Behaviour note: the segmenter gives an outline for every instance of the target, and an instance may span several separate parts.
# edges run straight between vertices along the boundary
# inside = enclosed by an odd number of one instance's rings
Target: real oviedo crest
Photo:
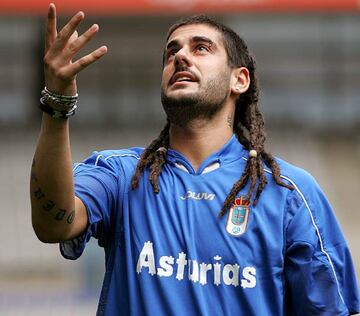
[[[250,210],[249,206],[250,202],[244,199],[244,197],[240,197],[235,199],[234,203],[229,212],[226,227],[226,231],[230,234],[237,237],[245,233],[249,219],[250,214]]]

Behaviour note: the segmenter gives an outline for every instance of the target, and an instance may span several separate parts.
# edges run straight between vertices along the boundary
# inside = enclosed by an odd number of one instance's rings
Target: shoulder
[[[98,164],[100,160],[106,161],[110,163],[125,162],[136,162],[139,160],[142,153],[144,149],[140,147],[135,147],[126,149],[109,150],[95,151],[92,156],[96,156],[95,160],[95,164]]]
[[[294,165],[286,161],[279,158],[275,158],[277,163],[279,166],[282,180],[294,186],[296,190],[306,191],[318,188],[318,184],[314,177],[306,170],[300,167]]]
[[[111,150],[107,150],[95,151],[81,162],[74,164],[74,171],[80,170],[84,168],[96,168],[98,167],[107,169],[116,173],[122,169],[134,169],[137,164],[144,149],[140,147],[132,147],[134,148]]]
[[[325,208],[329,210],[330,206],[325,195],[320,186],[314,177],[307,171],[302,168],[296,166],[281,159],[275,158],[280,168],[281,176],[282,180],[294,187],[294,189],[291,194],[288,195],[288,203],[293,204],[298,206],[303,205],[312,213],[320,208]]]

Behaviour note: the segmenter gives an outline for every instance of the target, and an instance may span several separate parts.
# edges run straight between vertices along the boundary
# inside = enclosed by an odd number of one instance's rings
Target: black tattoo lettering
[[[43,209],[44,210],[48,212],[52,210],[55,206],[56,205],[52,200],[48,200],[48,202],[46,204],[42,205]]]
[[[55,216],[55,219],[58,221],[62,221],[66,213],[66,210],[62,209],[59,209]]]
[[[47,212],[51,214],[56,221],[63,221],[65,217],[66,218],[66,222],[71,225],[74,220],[75,216],[75,211],[71,211],[66,217],[67,211],[68,210],[58,208],[54,208],[56,207],[56,203],[54,201],[47,199],[46,203],[42,204],[42,209]],[[42,192],[41,188],[38,188],[38,189],[34,191],[34,195],[38,201],[44,198],[45,198],[45,194]]]
[[[35,196],[37,200],[39,200],[45,197],[45,195],[41,190],[39,187],[35,192],[34,190],[34,196]]]
[[[70,224],[72,223],[75,217],[75,211],[73,211],[68,215],[67,219],[67,223]]]
[[[31,171],[31,178],[29,178],[33,181],[38,182],[38,180],[34,170],[35,163],[35,159],[33,159]]]

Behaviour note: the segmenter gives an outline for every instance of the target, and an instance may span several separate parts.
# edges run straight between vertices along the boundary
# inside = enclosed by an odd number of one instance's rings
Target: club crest
[[[241,196],[240,198],[236,198],[233,205],[229,211],[228,216],[226,228],[227,232],[232,235],[238,237],[245,233],[247,226],[250,214],[250,210],[249,206],[250,202],[246,200]]]

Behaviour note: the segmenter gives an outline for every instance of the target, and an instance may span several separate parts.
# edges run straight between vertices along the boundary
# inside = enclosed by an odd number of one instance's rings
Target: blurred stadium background
[[[79,75],[80,109],[71,121],[73,161],[81,160],[94,150],[145,145],[158,133],[164,123],[164,116],[160,102],[159,89],[161,74],[161,56],[167,29],[178,17],[198,12],[207,12],[239,32],[248,43],[256,58],[262,91],[262,109],[266,117],[268,132],[268,146],[274,154],[310,171],[318,180],[331,202],[350,246],[359,279],[360,273],[360,215],[359,211],[360,185],[360,2],[355,0],[304,0],[300,2],[289,0],[172,0],[75,1],[59,0],[56,4],[61,15],[59,25],[64,25],[68,15],[79,9],[84,10],[88,17],[79,30],[83,31],[96,21],[100,26],[100,32],[86,51],[106,43],[110,49],[108,55]],[[104,269],[103,250],[93,241],[79,260],[72,262],[61,259],[57,245],[41,244],[32,231],[28,188],[30,167],[39,128],[41,114],[37,107],[40,90],[43,86],[42,59],[44,26],[48,2],[44,0],[1,0],[0,5],[0,192],[1,209],[0,228],[0,315],[95,315]]]

